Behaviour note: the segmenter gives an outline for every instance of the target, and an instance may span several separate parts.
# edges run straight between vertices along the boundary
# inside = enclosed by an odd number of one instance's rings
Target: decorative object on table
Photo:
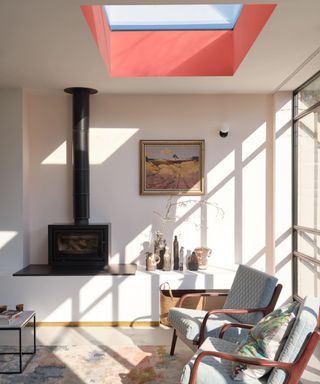
[[[169,140],[165,141],[155,140],[140,140],[140,194],[145,195],[157,195],[161,194],[180,195],[200,195],[204,194],[204,140]]]
[[[154,254],[159,256],[160,260],[158,264],[157,262],[157,269],[163,269],[165,248],[166,246],[166,241],[163,237],[163,235],[160,231],[156,231],[155,233],[154,248]]]
[[[173,269],[176,270],[180,269],[179,268],[179,243],[177,237],[177,236],[174,237],[173,246],[173,255],[174,265]]]
[[[151,252],[146,252],[146,270],[149,271],[155,271],[157,264],[161,263],[160,262],[160,256]]]
[[[199,270],[206,270],[208,265],[208,258],[211,255],[212,251],[210,248],[204,247],[198,247],[194,249],[194,251],[198,259],[199,266]]]
[[[188,269],[192,271],[197,271],[199,268],[199,263],[198,258],[195,252],[192,252],[191,256],[188,257],[187,264]]]
[[[184,248],[185,247],[181,246],[179,254],[179,270],[182,271],[183,271],[184,267]]]
[[[1,313],[7,310],[7,305],[0,305],[0,313]]]
[[[165,252],[163,258],[163,270],[166,271],[170,271],[171,269],[171,255],[169,251],[169,247],[167,245],[165,248]]]
[[[0,325],[6,325],[11,323],[20,317],[21,313],[22,313],[21,311],[13,310],[4,310],[0,315]]]
[[[16,310],[19,311],[23,311],[24,309],[24,304],[16,304]]]

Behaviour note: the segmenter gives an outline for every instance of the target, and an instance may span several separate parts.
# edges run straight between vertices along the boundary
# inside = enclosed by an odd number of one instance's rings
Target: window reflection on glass
[[[297,94],[295,97],[295,115],[297,115],[316,104],[316,103],[320,101],[320,77],[318,77],[318,78],[304,88],[299,92]]]
[[[302,259],[298,259],[298,295],[301,297],[305,297],[306,295],[319,297],[320,293],[320,267],[306,260]]]
[[[315,110],[299,120],[297,124],[297,156],[297,185],[298,189],[297,194],[298,203],[297,222],[298,225],[320,230],[320,190],[319,186],[320,176],[320,168],[319,164],[320,160],[320,108],[315,109]]]
[[[294,93],[293,103],[295,120],[294,127],[294,161],[293,165],[294,175],[294,197],[296,201],[294,212],[294,224],[301,228],[296,232],[294,232],[296,241],[293,251],[297,251],[301,254],[293,255],[293,279],[294,293],[302,298],[307,295],[319,296],[320,292],[320,235],[311,232],[314,230],[320,230],[320,146],[320,107],[316,105],[320,102],[320,71],[318,76],[304,86],[298,91]],[[300,115],[305,112],[303,116]]]
[[[313,258],[320,261],[320,236],[310,233],[302,231],[299,231],[297,239],[297,251],[303,254]]]

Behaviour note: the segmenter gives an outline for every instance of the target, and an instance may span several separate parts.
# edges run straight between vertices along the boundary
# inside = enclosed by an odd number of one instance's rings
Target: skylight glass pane
[[[221,4],[217,5],[203,4],[183,4],[179,5],[112,5],[104,6],[110,29],[114,31],[119,30],[228,30],[233,29],[239,16],[243,6],[242,4]]]

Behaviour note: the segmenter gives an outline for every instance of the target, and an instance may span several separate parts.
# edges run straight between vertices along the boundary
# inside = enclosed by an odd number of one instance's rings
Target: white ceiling
[[[183,93],[271,93],[277,90],[293,90],[320,69],[320,0],[306,0],[242,1],[242,3],[276,3],[277,7],[263,30],[233,77],[145,78],[110,78],[105,67],[80,9],[81,4],[103,4],[198,3],[210,3],[210,1],[151,1],[51,0],[0,0],[0,87],[21,87],[42,90],[46,89],[59,90],[73,86],[83,86],[96,88],[102,93],[150,93],[154,94]],[[215,3],[230,3],[239,1],[216,0]]]

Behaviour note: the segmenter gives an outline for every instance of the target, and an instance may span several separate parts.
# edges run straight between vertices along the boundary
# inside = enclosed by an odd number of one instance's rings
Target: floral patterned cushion
[[[236,353],[246,357],[252,357],[269,359],[274,360],[280,353],[285,340],[289,333],[294,321],[299,305],[295,302],[283,306],[277,309],[259,321],[256,326],[251,329],[246,339],[238,346]],[[232,363],[232,376],[235,381],[239,381],[249,377],[255,378],[259,378],[266,374],[271,368],[267,367],[260,367],[252,365],[247,365],[240,363]]]

